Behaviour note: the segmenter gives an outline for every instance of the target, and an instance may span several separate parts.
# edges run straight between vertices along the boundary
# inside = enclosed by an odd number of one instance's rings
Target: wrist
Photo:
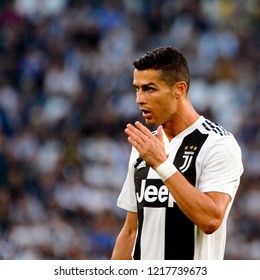
[[[167,159],[155,169],[155,170],[162,180],[163,182],[165,181],[175,173],[178,171],[174,164],[168,159]]]

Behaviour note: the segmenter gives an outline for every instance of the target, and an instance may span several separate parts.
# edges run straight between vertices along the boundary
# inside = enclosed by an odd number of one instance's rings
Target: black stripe
[[[140,260],[141,256],[141,239],[143,223],[144,216],[144,212],[143,205],[138,203],[138,234],[136,239],[133,257],[133,259],[138,260]],[[142,179],[147,179],[148,174],[150,166],[146,165],[144,167],[137,169],[140,163],[143,161],[141,157],[139,157],[136,161],[135,168],[135,172],[134,176],[136,192],[137,193],[139,194],[140,192],[141,185]]]
[[[222,130],[220,127],[216,127],[217,133],[220,133],[221,136],[225,135],[224,134],[223,128]]]
[[[136,161],[135,166],[134,164],[134,168],[137,168],[139,165],[143,160],[140,156]]]
[[[214,131],[216,133],[222,135],[220,136],[229,135],[231,134],[221,126],[210,121],[206,119],[204,123],[202,124],[204,128],[208,131]]]
[[[183,174],[189,182],[193,185],[195,185],[196,179],[196,170],[195,165],[197,156],[201,148],[208,137],[208,134],[203,134],[198,130],[196,128],[196,130],[184,138],[182,143],[178,150],[174,160],[174,165],[178,168],[183,165],[184,160],[183,157],[184,152],[186,147],[194,146],[192,147],[196,146],[196,150],[192,151],[194,152],[190,166]],[[185,150],[189,150],[189,148],[188,149]]]
[[[138,234],[136,240],[134,251],[133,258],[135,260],[140,260],[141,258],[141,236],[143,224],[143,220],[144,212],[143,207],[142,209],[138,209]]]
[[[204,123],[202,124],[204,128],[208,131],[212,130],[205,124],[207,123]]]
[[[165,247],[165,259],[183,259],[187,260],[189,259],[193,259],[194,255],[194,225],[185,215],[179,208],[177,204],[175,203],[173,208],[166,208],[166,224]],[[201,148],[209,135],[200,133],[199,130],[196,130],[184,138],[182,143],[178,150],[174,161],[174,165],[178,168],[183,165],[184,161],[183,157],[185,150],[189,150],[191,146],[196,147],[192,159],[191,163],[189,167],[183,174],[188,181],[194,186],[196,181],[196,165],[195,165],[197,156]]]
[[[183,213],[175,203],[174,208],[166,208],[165,244],[165,260],[192,260],[194,257],[194,225]]]

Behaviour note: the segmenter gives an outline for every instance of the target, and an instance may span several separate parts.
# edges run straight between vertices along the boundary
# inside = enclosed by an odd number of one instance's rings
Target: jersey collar
[[[205,120],[206,119],[202,116],[200,116],[195,122],[180,133],[174,137],[171,141],[169,141],[164,131],[165,130],[162,130],[163,134],[163,139],[165,143],[169,142],[173,142],[172,141],[177,138],[182,138],[194,131],[194,130],[202,124]]]

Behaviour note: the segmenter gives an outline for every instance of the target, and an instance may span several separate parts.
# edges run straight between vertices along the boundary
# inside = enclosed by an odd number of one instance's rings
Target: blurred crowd
[[[123,132],[126,124],[141,118],[135,102],[135,92],[132,86],[132,61],[148,50],[161,45],[174,45],[183,52],[189,62],[192,78],[190,92],[191,100],[200,113],[225,127],[234,134],[242,148],[245,171],[242,178],[240,187],[230,215],[225,259],[260,259],[260,253],[260,54],[260,0],[184,0],[180,1],[162,0],[1,0],[0,5],[0,259],[109,259],[118,233],[122,225],[125,212],[116,207],[116,201],[126,175],[130,147]]]

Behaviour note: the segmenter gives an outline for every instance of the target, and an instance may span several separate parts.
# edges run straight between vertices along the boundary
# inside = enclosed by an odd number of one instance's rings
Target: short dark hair
[[[173,47],[167,47],[169,46],[164,47],[162,46],[148,52],[133,62],[134,67],[138,70],[142,70],[153,69],[161,71],[161,78],[171,87],[177,82],[183,81],[187,83],[187,92],[190,84],[190,77],[188,65],[185,57],[181,54],[179,50]]]

